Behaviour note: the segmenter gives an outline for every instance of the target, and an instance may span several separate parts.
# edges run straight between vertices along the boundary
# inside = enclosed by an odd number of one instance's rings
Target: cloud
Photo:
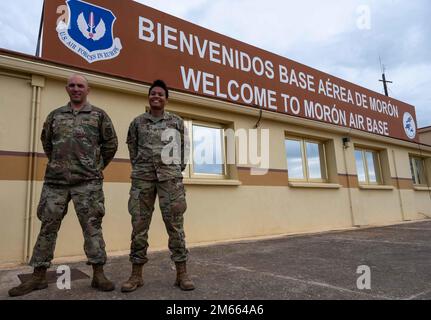
[[[16,0],[12,1],[4,1],[0,2],[0,47],[29,54],[34,54],[36,49],[38,35],[42,8],[43,0]]]
[[[431,86],[431,60],[427,63],[399,65],[392,73],[392,79],[398,79],[394,84],[390,85],[390,93],[397,97],[415,106],[417,115],[418,123],[420,127],[423,127],[431,125],[431,96],[429,93]]]

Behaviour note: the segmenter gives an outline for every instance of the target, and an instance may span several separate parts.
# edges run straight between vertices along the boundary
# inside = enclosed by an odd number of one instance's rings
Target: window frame
[[[422,186],[426,187],[428,186],[427,179],[427,173],[426,162],[425,164],[426,159],[423,157],[409,154],[410,169],[414,169],[412,173],[411,171],[413,183],[414,186],[424,187]],[[416,162],[412,160],[420,160],[422,164],[423,172],[422,171],[423,176],[418,178],[423,180],[424,183],[416,183],[416,181],[415,181],[418,176],[415,175],[418,173]]]
[[[326,146],[324,141],[320,141],[316,139],[308,138],[304,138],[292,136],[286,136],[284,140],[285,144],[284,148],[288,173],[288,180],[294,182],[319,183],[329,183],[326,150]],[[286,142],[287,140],[300,142],[301,152],[302,168],[304,179],[296,178],[290,178],[289,174],[288,153],[286,147]],[[310,178],[310,172],[308,164],[307,148],[306,145],[308,143],[318,144],[319,149],[319,153],[321,172],[322,178],[318,179]]]
[[[359,185],[369,185],[376,186],[383,185],[382,165],[381,162],[380,151],[372,149],[360,147],[355,147],[354,150],[356,154],[356,150],[357,151],[360,151],[362,156],[362,160],[364,167],[363,167],[365,174],[365,182],[359,180],[359,176],[358,174],[358,179]],[[366,156],[367,153],[371,153],[373,156],[373,161],[374,159],[374,153],[376,156],[377,162],[377,166],[374,162],[376,178],[376,182],[371,182],[369,176],[369,171],[368,162]],[[356,158],[355,154],[355,160],[356,170],[358,170]]]
[[[183,173],[183,178],[188,179],[198,179],[221,180],[225,180],[229,178],[228,165],[227,167],[226,155],[225,126],[221,124],[198,120],[190,119],[184,119],[184,125],[187,130],[189,139],[189,160]],[[194,172],[194,151],[193,128],[194,125],[208,128],[217,129],[221,130],[220,134],[222,157],[223,165],[222,163],[223,174],[197,173]]]

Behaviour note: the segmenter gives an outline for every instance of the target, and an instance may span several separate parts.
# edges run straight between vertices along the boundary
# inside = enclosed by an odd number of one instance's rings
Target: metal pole
[[[42,10],[41,14],[40,23],[39,31],[37,44],[35,56],[40,57],[41,49],[41,44],[42,32],[44,19],[44,15],[45,1],[44,1],[42,6]]]

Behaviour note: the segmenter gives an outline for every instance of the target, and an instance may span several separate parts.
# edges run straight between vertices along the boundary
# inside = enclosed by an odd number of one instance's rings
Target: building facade
[[[291,116],[256,109],[186,93],[173,91],[166,109],[184,117],[190,133],[192,152],[197,152],[204,135],[212,137],[213,158],[219,160],[211,166],[200,165],[193,154],[185,175],[188,209],[185,215],[185,229],[189,246],[227,241],[282,235],[345,229],[362,226],[383,225],[431,217],[431,147],[423,145]],[[91,103],[104,109],[114,122],[120,145],[114,161],[105,172],[106,215],[102,224],[108,253],[127,253],[130,246],[131,218],[127,210],[131,168],[129,164],[126,137],[130,121],[146,110],[148,85],[95,72],[83,72],[75,68],[7,51],[0,51],[0,218],[0,265],[13,265],[28,262],[40,227],[36,214],[47,159],[44,155],[40,139],[42,125],[49,112],[67,102],[68,97],[64,88],[66,80],[73,73],[80,72],[88,78],[92,89],[89,98]],[[74,208],[70,204],[68,213],[62,225],[56,247],[56,258],[67,258],[83,256],[83,239]],[[266,148],[269,152],[268,170],[256,169],[251,157],[243,157],[244,140],[238,132],[255,132],[260,142],[266,134],[268,143],[258,143],[256,156],[262,155]],[[156,206],[149,237],[150,249],[167,249],[167,237],[160,212]],[[229,141],[229,132],[237,136]],[[244,141],[251,141],[249,134]]]
[[[418,131],[419,137],[419,139],[422,144],[431,145],[431,126],[429,127],[420,128]]]

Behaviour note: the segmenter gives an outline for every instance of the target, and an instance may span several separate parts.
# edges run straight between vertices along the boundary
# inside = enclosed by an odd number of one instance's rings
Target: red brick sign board
[[[42,58],[81,68],[148,83],[156,79],[164,79],[170,88],[189,93],[280,113],[413,142],[418,142],[415,107],[351,83],[288,59],[222,35],[130,0],[45,0],[44,15]]]

